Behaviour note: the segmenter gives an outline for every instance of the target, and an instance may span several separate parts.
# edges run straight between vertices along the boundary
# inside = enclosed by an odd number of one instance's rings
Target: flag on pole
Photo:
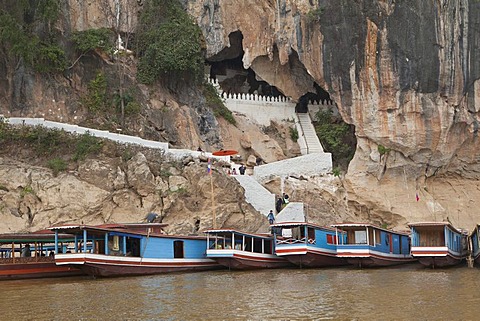
[[[419,196],[417,191],[416,196],[416,200],[418,203],[419,199]]]
[[[212,168],[211,167],[211,160],[212,159],[208,158],[207,173],[211,175]]]

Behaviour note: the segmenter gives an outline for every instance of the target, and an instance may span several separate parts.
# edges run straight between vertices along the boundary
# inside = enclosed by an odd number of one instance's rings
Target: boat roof
[[[452,230],[460,234],[463,234],[463,231],[454,227],[450,222],[417,222],[413,223],[408,223],[408,226],[411,227],[417,227],[440,226],[448,227]]]
[[[322,226],[314,223],[306,222],[279,222],[281,223],[277,223],[270,225],[273,227],[289,227],[306,226],[327,230],[333,231],[336,230],[331,227],[327,226]]]
[[[206,230],[203,232],[208,234],[219,233],[231,233],[248,236],[260,238],[273,238],[273,235],[266,233],[252,233],[241,231],[240,231],[233,229],[208,229],[210,230]]]
[[[388,229],[382,228],[370,223],[354,223],[347,222],[343,223],[337,223],[330,226],[341,229],[343,228],[354,227],[370,227],[375,229],[384,231],[388,233],[390,233],[402,235],[409,236],[409,230],[408,232],[402,231],[395,231]]]
[[[33,232],[31,233],[12,233],[0,234],[0,243],[17,243],[38,242],[55,242],[55,234],[48,230],[49,233],[44,233],[42,230],[42,233]],[[58,239],[62,241],[74,241],[74,235],[61,233],[58,235]]]
[[[73,234],[78,234],[83,232],[83,230],[98,232],[102,233],[109,232],[125,233],[126,234],[146,236],[152,236],[164,238],[171,238],[194,239],[207,239],[203,236],[191,235],[168,235],[164,233],[162,228],[168,225],[163,223],[110,223],[112,224],[90,225],[65,225],[55,226],[48,228],[51,230],[66,231]],[[147,228],[156,228],[157,231],[152,232],[148,233]]]

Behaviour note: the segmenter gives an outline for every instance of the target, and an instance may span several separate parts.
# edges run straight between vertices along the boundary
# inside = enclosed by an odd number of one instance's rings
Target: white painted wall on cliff
[[[330,153],[313,153],[268,164],[257,166],[254,169],[254,176],[259,182],[273,177],[285,177],[293,175],[296,176],[316,176],[331,172],[332,170],[332,158]]]

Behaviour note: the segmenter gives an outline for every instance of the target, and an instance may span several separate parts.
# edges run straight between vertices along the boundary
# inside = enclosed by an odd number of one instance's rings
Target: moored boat
[[[219,263],[228,268],[241,270],[248,269],[271,268],[280,268],[294,265],[284,258],[275,255],[275,242],[272,234],[256,234],[243,232],[230,229],[214,229],[205,231],[208,244],[207,257],[215,260]]]
[[[374,267],[389,266],[410,263],[415,261],[410,252],[410,241],[408,233],[398,232],[381,228],[371,224],[365,223],[341,223],[332,226],[346,233],[346,238],[340,238],[337,247],[337,256],[346,259],[348,263],[360,267]]]
[[[166,224],[150,223],[141,223],[139,224],[109,224],[96,226],[80,225],[52,227],[51,229],[56,233],[66,231],[79,237],[84,247],[75,246],[74,253],[58,254],[54,258],[57,265],[77,266],[86,273],[93,276],[109,277],[158,274],[158,273],[184,271],[202,271],[223,268],[215,261],[206,257],[206,237],[195,236],[165,235],[162,228]],[[87,249],[87,244],[91,244],[91,250]]]
[[[480,266],[480,232],[479,234],[480,225],[476,224],[474,229],[470,235],[469,237],[471,249],[471,256],[473,260],[476,265]]]
[[[459,264],[467,257],[467,234],[455,228],[448,222],[420,222],[408,224],[411,229],[412,239],[412,245],[411,252],[413,257],[417,258],[422,265],[433,268],[438,267],[446,267]]]
[[[275,235],[276,247],[275,251],[278,256],[285,258],[297,266],[310,268],[347,265],[346,260],[337,256],[337,240],[346,237],[344,232],[327,227],[305,222],[284,222],[271,225]]]
[[[49,231],[40,231],[31,233],[22,233],[0,234],[0,280],[30,279],[35,278],[61,277],[68,276],[76,276],[84,274],[82,271],[75,267],[69,266],[56,266],[54,257],[55,235]],[[74,240],[73,235],[57,234],[57,242],[66,253],[67,249],[66,244]]]

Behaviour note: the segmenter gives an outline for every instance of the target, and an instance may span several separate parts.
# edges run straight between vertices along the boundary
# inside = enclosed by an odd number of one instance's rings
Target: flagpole
[[[211,192],[211,199],[213,214],[213,229],[216,229],[216,214],[214,200],[214,195],[213,182],[212,173],[210,173]]]
[[[212,179],[212,163],[211,158],[208,158],[208,164],[207,168],[209,176],[210,176],[211,194],[211,202],[213,214],[213,229],[216,229],[216,214],[214,200],[213,177]]]

